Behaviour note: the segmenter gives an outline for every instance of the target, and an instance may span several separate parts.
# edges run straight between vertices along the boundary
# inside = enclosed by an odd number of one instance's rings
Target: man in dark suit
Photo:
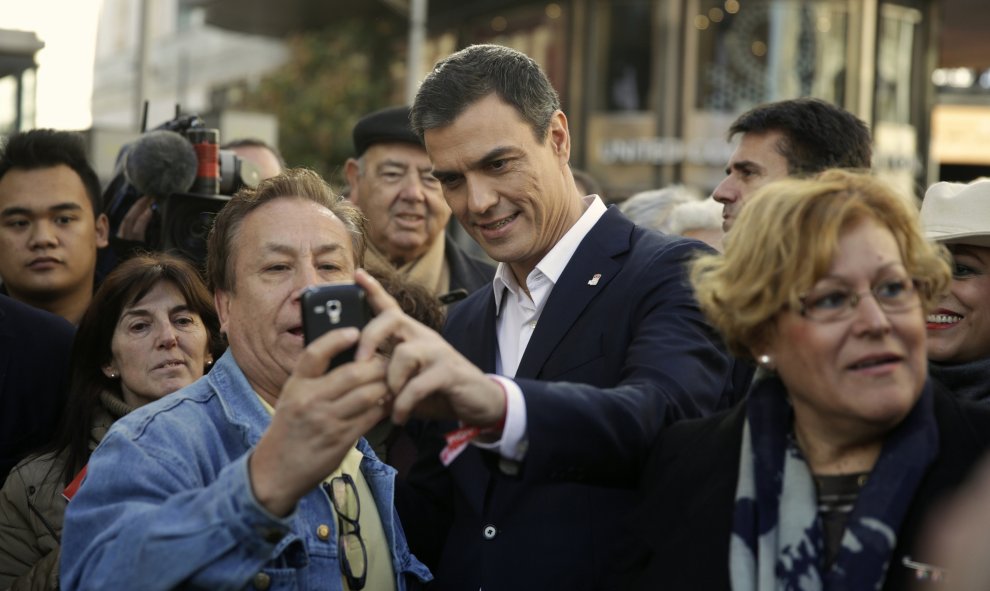
[[[75,327],[63,318],[0,294],[0,485],[4,481],[9,471],[28,453],[47,442],[54,430],[68,393],[68,368]]]
[[[610,585],[608,555],[616,540],[618,523],[633,498],[631,478],[661,426],[674,420],[705,415],[725,404],[731,395],[730,359],[699,311],[686,278],[685,262],[705,245],[640,228],[595,196],[581,197],[569,169],[570,134],[556,93],[535,61],[503,46],[472,46],[441,61],[422,84],[412,110],[412,126],[422,135],[448,204],[468,233],[499,263],[493,288],[479,289],[450,313],[445,333],[449,342],[386,311],[365,328],[360,356],[387,338],[396,345],[387,370],[390,389],[396,394],[392,417],[401,422],[412,412],[442,411],[459,419],[463,428],[422,446],[421,458],[396,502],[415,553],[432,564],[438,589],[597,589]],[[590,486],[565,466],[574,465],[572,457],[601,458],[615,466],[615,487]],[[374,289],[370,294],[373,303],[382,298]]]
[[[432,167],[421,140],[412,130],[409,123],[409,106],[396,106],[376,111],[360,119],[352,131],[356,157],[347,160],[345,170],[350,187],[349,198],[367,217],[368,248],[366,266],[393,269],[437,295],[443,303],[455,302],[483,285],[490,285],[494,272],[493,266],[467,255],[445,232],[451,211],[443,199],[439,184],[431,172]]]

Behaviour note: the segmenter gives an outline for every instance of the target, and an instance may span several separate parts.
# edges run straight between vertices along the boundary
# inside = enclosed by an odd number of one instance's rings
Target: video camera
[[[117,157],[114,176],[103,194],[104,210],[110,221],[111,244],[114,258],[122,260],[138,249],[169,251],[186,257],[202,268],[206,258],[207,238],[215,215],[238,189],[245,186],[256,187],[260,180],[260,171],[254,164],[239,157],[232,151],[219,149],[219,130],[207,127],[198,115],[181,115],[177,107],[175,117],[146,133],[142,124],[142,136],[122,148]],[[117,239],[117,232],[124,217],[139,198],[146,195],[153,197],[153,216],[142,243]]]

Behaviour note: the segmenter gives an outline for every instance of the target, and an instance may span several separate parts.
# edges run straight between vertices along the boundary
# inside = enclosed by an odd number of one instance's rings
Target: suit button
[[[252,585],[253,583],[254,588],[260,591],[265,591],[269,589],[271,585],[271,576],[263,572],[258,572],[253,578]]]
[[[483,537],[487,540],[491,540],[495,538],[497,534],[497,528],[493,525],[489,524],[484,527],[483,532]]]

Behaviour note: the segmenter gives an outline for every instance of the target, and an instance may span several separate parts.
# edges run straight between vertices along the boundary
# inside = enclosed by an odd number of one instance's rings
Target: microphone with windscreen
[[[129,147],[124,168],[125,179],[141,194],[150,196],[160,203],[171,194],[188,192],[196,179],[198,166],[197,155],[191,143],[182,135],[176,132],[165,130],[157,130],[143,134]]]
[[[215,215],[241,187],[256,187],[260,179],[256,168],[232,152],[219,149],[219,130],[206,127],[197,115],[181,115],[177,106],[175,117],[123,147],[118,155],[114,175],[104,193],[105,212],[110,222],[112,251],[101,259],[101,277],[118,262],[130,256],[140,248],[172,252],[187,257],[198,265],[205,261],[207,238]],[[114,239],[126,215],[141,196],[151,196],[153,213],[141,242]]]

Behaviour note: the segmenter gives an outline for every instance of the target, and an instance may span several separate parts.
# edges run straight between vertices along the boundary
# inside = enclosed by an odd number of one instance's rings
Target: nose
[[[733,203],[739,199],[739,191],[737,186],[731,175],[725,177],[716,187],[712,194],[714,200],[724,205]]]
[[[891,324],[886,312],[882,309],[877,300],[872,293],[866,292],[857,303],[854,310],[854,328],[857,333],[866,334],[883,334],[890,331]]]
[[[493,185],[489,183],[479,180],[472,181],[465,178],[468,194],[468,206],[471,213],[479,214],[483,214],[497,204],[498,200],[498,194]]]
[[[311,264],[300,265],[298,272],[295,273],[295,289],[293,297],[294,301],[299,302],[302,294],[305,289],[314,285],[327,282],[322,280],[317,268]]]
[[[56,246],[58,242],[57,236],[54,230],[53,224],[46,220],[40,220],[32,224],[32,231],[30,235],[30,248],[48,248]]]
[[[173,325],[169,321],[161,324],[162,327],[158,336],[158,344],[159,348],[168,349],[174,348],[177,344],[177,334]]]
[[[399,194],[400,199],[408,201],[421,202],[425,200],[425,188],[422,180],[415,171],[413,173],[406,176]]]

